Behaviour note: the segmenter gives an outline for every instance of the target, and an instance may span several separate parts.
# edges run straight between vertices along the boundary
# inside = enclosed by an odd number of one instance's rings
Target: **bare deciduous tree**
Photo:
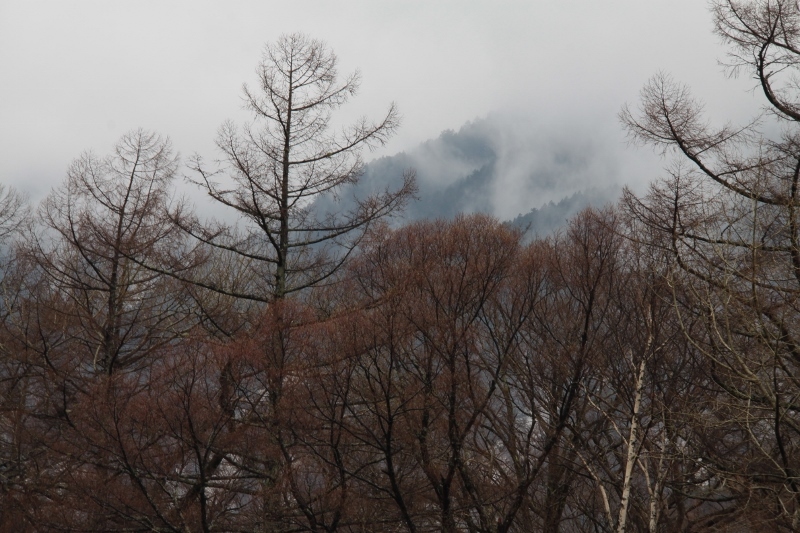
[[[712,4],[717,32],[730,47],[730,68],[751,74],[768,102],[764,120],[774,120],[782,131],[773,137],[761,133],[757,120],[742,127],[711,127],[703,116],[702,105],[691,97],[688,89],[665,75],[656,76],[643,90],[640,110],[623,109],[622,118],[633,140],[676,152],[682,160],[670,169],[670,178],[655,185],[643,200],[627,195],[628,210],[658,235],[650,244],[670,253],[676,267],[669,282],[676,288],[676,307],[684,324],[699,320],[706,326],[703,336],[695,328],[690,339],[710,362],[710,375],[718,388],[717,402],[708,406],[702,417],[708,435],[700,431],[693,440],[704,442],[705,469],[723,481],[717,496],[739,501],[714,513],[712,521],[733,520],[740,516],[752,521],[754,528],[800,528],[799,438],[800,354],[800,224],[798,220],[800,173],[800,117],[796,79],[800,63],[800,15],[796,3],[783,0],[734,1],[720,0]]]
[[[39,219],[43,227],[32,230],[30,235],[31,251],[43,274],[43,282],[54,291],[67,335],[74,331],[71,358],[83,352],[80,365],[105,373],[137,365],[151,350],[179,334],[182,327],[181,293],[174,286],[175,280],[142,267],[142,263],[164,264],[166,258],[174,257],[182,248],[182,233],[171,224],[166,214],[172,200],[170,186],[178,165],[169,141],[155,134],[138,130],[122,136],[113,155],[101,159],[88,152],[73,162],[63,185],[52,192],[39,207]]]
[[[176,222],[197,239],[226,253],[233,254],[258,276],[248,287],[229,287],[222,283],[209,283],[214,289],[251,300],[269,301],[326,281],[342,264],[370,228],[381,219],[402,209],[415,190],[413,173],[407,172],[399,188],[356,200],[354,208],[340,212],[321,213],[314,209],[314,200],[319,195],[338,195],[346,186],[357,182],[362,171],[361,149],[384,145],[399,125],[399,116],[394,104],[381,120],[373,123],[363,119],[337,133],[331,133],[331,113],[355,95],[359,86],[359,75],[356,71],[341,82],[338,77],[337,58],[325,44],[301,34],[291,34],[266,47],[263,58],[257,69],[258,88],[244,87],[245,106],[253,113],[254,122],[239,129],[229,121],[220,128],[217,144],[223,155],[224,168],[215,172],[209,171],[197,157],[192,165],[201,178],[196,182],[216,201],[234,210],[248,224],[243,233],[219,224],[208,226],[191,216],[175,216]],[[221,183],[214,180],[220,172],[228,178]]]

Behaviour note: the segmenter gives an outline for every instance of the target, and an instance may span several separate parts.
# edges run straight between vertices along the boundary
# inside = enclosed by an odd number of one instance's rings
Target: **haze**
[[[691,86],[697,96],[706,100],[710,115],[739,122],[758,111],[748,80],[728,80],[717,62],[725,52],[711,32],[711,19],[704,3],[696,0],[513,2],[442,1],[438,2],[316,1],[276,2],[138,2],[134,4],[100,1],[75,3],[6,1],[0,5],[0,144],[0,180],[20,188],[37,200],[61,180],[70,161],[87,148],[104,155],[124,132],[140,126],[170,136],[183,157],[197,152],[213,160],[215,132],[224,119],[248,120],[241,108],[241,84],[250,82],[264,45],[284,33],[300,31],[326,41],[339,56],[342,75],[359,68],[363,81],[360,93],[336,118],[344,123],[362,115],[377,116],[394,100],[404,116],[403,127],[388,145],[366,159],[408,150],[448,129],[458,130],[465,122],[490,115],[516,117],[509,129],[509,142],[568,142],[572,137],[589,152],[601,154],[602,167],[616,182],[640,186],[659,175],[661,163],[649,152],[627,147],[616,116],[624,102],[635,104],[641,87],[654,72],[665,71]],[[509,168],[497,197],[496,213],[507,217],[526,210],[526,202],[514,194],[517,170]]]

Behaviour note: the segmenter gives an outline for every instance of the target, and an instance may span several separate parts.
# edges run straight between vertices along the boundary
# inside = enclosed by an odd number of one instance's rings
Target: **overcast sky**
[[[363,81],[360,94],[340,113],[342,121],[364,115],[377,117],[394,100],[405,118],[397,136],[376,155],[396,153],[478,117],[497,111],[526,114],[550,128],[561,122],[612,139],[621,159],[637,160],[647,180],[659,174],[659,167],[643,168],[640,163],[650,157],[625,147],[616,116],[624,102],[635,103],[640,89],[652,75],[662,69],[692,87],[696,95],[707,100],[710,113],[722,119],[742,120],[758,109],[758,98],[745,90],[752,84],[748,79],[728,80],[717,63],[725,51],[711,31],[711,19],[703,0],[417,1],[180,1],[158,2],[0,0],[0,181],[18,186],[38,198],[62,179],[69,162],[87,148],[104,155],[124,132],[140,126],[169,136],[184,158],[195,152],[214,158],[213,139],[223,119],[246,119],[241,107],[241,84],[251,81],[264,44],[284,33],[300,31],[327,42],[339,57],[342,74],[360,68]]]

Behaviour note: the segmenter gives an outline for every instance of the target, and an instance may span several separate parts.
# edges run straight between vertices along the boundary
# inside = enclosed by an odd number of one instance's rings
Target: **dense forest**
[[[614,203],[621,195],[619,170],[611,161],[609,143],[593,142],[588,132],[570,126],[554,132],[551,123],[529,117],[517,117],[495,112],[486,117],[468,122],[456,131],[448,130],[410,150],[367,162],[359,182],[343,188],[337,195],[327,194],[315,199],[315,209],[322,211],[338,211],[351,200],[390,186],[406,169],[413,169],[416,176],[417,193],[415,199],[406,206],[400,219],[392,220],[391,225],[396,227],[406,222],[440,218],[450,219],[460,214],[487,213],[539,236],[548,235],[585,207]]]
[[[341,532],[361,531],[456,532],[795,531],[800,529],[800,121],[800,13],[794,2],[720,0],[712,4],[717,34],[730,46],[729,68],[755,79],[764,99],[765,113],[745,126],[713,127],[687,87],[660,73],[643,88],[640,102],[619,113],[632,142],[662,150],[672,159],[666,175],[641,196],[627,190],[613,207],[584,209],[554,233],[534,235],[483,213],[400,222],[397,217],[425,192],[411,169],[397,167],[395,180],[370,185],[361,150],[384,144],[400,124],[397,109],[342,129],[329,127],[333,112],[358,92],[359,75],[338,76],[336,57],[325,44],[300,34],[286,35],[267,46],[255,85],[243,88],[252,123],[225,123],[218,133],[219,163],[192,158],[185,165],[195,186],[233,214],[230,222],[204,217],[178,195],[175,182],[182,168],[166,137],[140,130],[125,135],[105,158],[88,152],[73,161],[62,184],[36,207],[10,188],[0,189],[0,236],[3,242],[0,312],[0,531]],[[474,152],[475,172],[491,164],[491,154]]]

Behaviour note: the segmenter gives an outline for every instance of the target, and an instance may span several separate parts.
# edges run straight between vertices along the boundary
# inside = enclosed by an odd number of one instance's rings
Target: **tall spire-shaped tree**
[[[223,155],[223,168],[215,172],[209,171],[197,157],[193,166],[201,178],[196,181],[213,199],[234,210],[247,222],[243,233],[222,225],[209,226],[192,217],[176,217],[178,224],[202,242],[240,257],[250,269],[259,273],[253,286],[234,288],[215,282],[213,287],[229,294],[254,300],[269,301],[323,282],[337,270],[375,222],[401,209],[414,192],[414,176],[408,171],[399,188],[356,200],[353,208],[336,213],[321,213],[314,209],[314,200],[322,195],[341,193],[344,186],[356,184],[362,172],[361,149],[383,145],[399,126],[399,115],[393,103],[384,117],[374,123],[363,119],[336,132],[331,131],[331,113],[355,95],[359,86],[359,72],[353,73],[340,82],[337,70],[337,56],[323,43],[301,34],[283,35],[267,47],[257,70],[258,88],[244,87],[244,101],[254,116],[253,123],[240,128],[227,121],[221,128],[216,142]],[[215,181],[218,174],[226,176],[223,182]]]

